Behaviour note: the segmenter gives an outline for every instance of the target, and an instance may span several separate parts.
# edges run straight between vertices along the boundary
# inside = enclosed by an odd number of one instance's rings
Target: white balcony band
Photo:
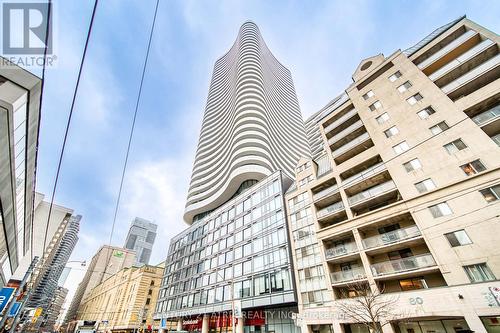
[[[245,22],[242,26],[235,42],[229,51],[216,61],[210,86],[193,169],[184,216],[184,220],[190,225],[196,215],[210,211],[223,204],[233,196],[243,182],[250,179],[260,180],[278,170],[292,178],[297,161],[302,157],[310,155],[304,125],[290,72],[275,58],[267,47],[256,25],[251,22]]]

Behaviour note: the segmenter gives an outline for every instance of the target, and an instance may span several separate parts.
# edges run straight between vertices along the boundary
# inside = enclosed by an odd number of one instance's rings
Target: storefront
[[[466,321],[462,318],[457,318],[455,319],[429,320],[421,321],[415,321],[403,322],[396,325],[395,330],[401,333],[452,333],[469,332],[470,329]]]
[[[242,311],[242,318],[235,318],[234,323],[235,327],[239,327],[243,326],[243,333],[300,333],[300,329],[296,327],[292,318],[292,310],[288,308],[268,310],[264,309]],[[208,326],[208,333],[233,333],[231,313],[224,313],[216,313],[209,315],[198,315],[185,318],[182,319],[182,330],[191,333],[198,333],[202,332],[203,324],[204,320]]]
[[[445,319],[413,321],[406,321],[393,324],[394,331],[397,333],[461,333],[471,332],[468,325],[464,318],[447,318]],[[345,324],[344,329],[345,333],[369,333],[369,329],[365,325],[359,324]]]
[[[488,333],[500,333],[500,316],[489,316],[487,317],[481,317],[481,320],[485,328]]]

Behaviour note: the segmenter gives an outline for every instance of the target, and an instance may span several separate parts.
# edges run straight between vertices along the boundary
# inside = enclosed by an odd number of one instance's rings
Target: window
[[[372,111],[374,111],[378,109],[382,108],[382,106],[381,102],[377,100],[378,101],[376,101],[372,104],[369,106],[369,109]]]
[[[404,141],[398,144],[399,145],[393,146],[393,148],[394,152],[398,155],[408,150],[409,148],[409,146],[406,141]]]
[[[464,142],[460,139],[457,139],[443,146],[447,151],[450,155],[455,153],[466,148],[468,148],[467,147]]]
[[[452,211],[448,204],[445,202],[444,202],[428,207],[433,217],[436,218],[452,214]]]
[[[414,105],[419,101],[423,99],[423,96],[419,93],[416,94],[407,99],[408,104],[413,105]]]
[[[398,78],[402,76],[401,72],[400,71],[396,71],[395,73],[390,76],[389,77],[389,81],[391,82],[395,82]]]
[[[385,136],[388,138],[389,138],[399,133],[399,131],[396,126],[394,126],[384,131]]]
[[[370,90],[361,97],[365,98],[363,99],[366,100],[374,96],[374,94],[372,90]]]
[[[445,235],[449,242],[452,247],[462,246],[463,245],[472,244],[472,242],[465,231],[466,230],[458,230],[453,232],[445,234]]]
[[[254,279],[254,295],[256,296],[264,294],[269,293],[269,277],[266,275],[261,275],[263,276],[259,276]]]
[[[425,119],[429,118],[429,116],[435,113],[435,110],[430,106],[428,106],[428,107],[418,112],[417,114],[421,119]]]
[[[443,121],[429,128],[432,134],[435,135],[436,135],[448,129],[450,127],[445,123],[447,122]]]
[[[418,158],[413,159],[403,164],[404,167],[407,172],[409,172],[422,168],[421,162],[420,162]]]
[[[242,264],[240,263],[233,265],[233,277],[238,277],[242,275]]]
[[[146,238],[146,242],[147,242],[151,244],[153,244],[156,236],[156,233],[154,232],[148,231],[147,234]]]
[[[412,85],[410,82],[411,81],[406,81],[406,82],[399,86],[397,89],[400,93],[402,93],[408,90]]]
[[[464,172],[467,176],[470,176],[486,170],[485,166],[482,163],[479,159],[478,159],[460,166],[460,167]]]
[[[382,124],[389,120],[390,117],[389,117],[388,113],[383,113],[383,114],[377,117],[376,120],[378,124]]]
[[[243,274],[246,275],[251,274],[252,270],[252,261],[250,260],[243,262]]]
[[[477,282],[479,282],[495,280],[495,277],[491,271],[486,264],[487,263],[480,263],[478,264],[464,266],[464,270],[465,270],[469,278],[472,283]]]
[[[436,186],[432,180],[432,179],[429,178],[422,181],[415,184],[414,184],[417,189],[419,193],[423,193],[427,192],[436,188]]]
[[[496,201],[500,199],[500,184],[492,187],[487,188],[482,190],[480,190],[480,192],[488,203]]]
[[[427,289],[428,287],[424,278],[422,277],[415,277],[417,278],[412,278],[400,280],[399,283],[400,286],[402,291],[416,290],[421,289]]]

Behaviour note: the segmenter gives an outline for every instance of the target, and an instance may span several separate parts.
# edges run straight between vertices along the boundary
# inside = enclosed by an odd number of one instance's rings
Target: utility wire
[[[124,181],[130,153],[131,145],[133,137],[140,101],[142,94],[142,90],[149,57],[152,41],[159,5],[159,0],[157,0],[156,3],[152,22],[150,30],[146,52],[141,74],[141,78],[135,104],[134,112],[128,140],[124,164],[123,165],[118,193],[114,211],[113,219],[108,244],[109,245],[108,250],[105,267],[108,267],[114,249],[111,244],[113,238],[116,221],[119,208]],[[106,273],[106,268],[100,278],[101,283],[105,278],[106,274],[114,275],[110,273]]]
[[[143,65],[140,83],[138,93],[136,100],[134,113],[131,127],[129,135],[128,142],[125,159],[122,171],[120,183],[114,213],[113,219],[112,226],[109,239],[109,245],[111,246],[113,236],[122,192],[125,175],[128,163],[131,145],[135,128],[136,120],[138,112],[139,105],[142,93],[143,84],[149,57],[153,34],[156,21],[159,3],[159,0],[157,0],[156,3],[153,19],[150,31],[148,43],[145,58]]]
[[[84,48],[82,56],[77,79],[75,87],[73,94],[71,106],[67,122],[61,150],[59,158],[58,165],[51,198],[45,231],[44,240],[44,244],[43,249],[45,249],[47,238],[48,229],[54,201],[55,196],[57,188],[60,171],[65,150],[67,140],[77,96],[84,64],[88,48],[90,38],[95,17],[96,11],[98,4],[98,0],[95,0],[91,18],[87,34]]]
[[[112,255],[113,249],[111,245],[113,237],[122,192],[124,180],[128,163],[133,136],[142,92],[143,85],[149,57],[152,41],[159,5],[159,0],[156,1],[154,14],[148,40],[147,48],[142,70],[140,83],[136,100],[133,117],[128,140],[124,164],[122,170],[119,188],[116,202],[114,212],[111,230],[110,233],[108,247],[111,253],[108,253],[105,266],[104,271],[99,271],[94,269],[90,271],[86,270],[86,275],[90,273],[102,273],[100,280],[103,281],[106,275],[113,275],[113,273],[106,272],[106,267],[107,268]]]

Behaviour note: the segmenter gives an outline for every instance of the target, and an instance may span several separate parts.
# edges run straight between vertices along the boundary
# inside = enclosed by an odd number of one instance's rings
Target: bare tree
[[[339,300],[336,305],[339,311],[342,312],[346,319],[352,320],[353,322],[366,326],[371,333],[381,333],[383,326],[390,324],[391,321],[399,320],[401,315],[396,314],[397,304],[399,297],[386,294],[381,291],[372,291],[369,284],[365,282],[354,282],[348,285],[347,290],[341,292],[342,299]]]

